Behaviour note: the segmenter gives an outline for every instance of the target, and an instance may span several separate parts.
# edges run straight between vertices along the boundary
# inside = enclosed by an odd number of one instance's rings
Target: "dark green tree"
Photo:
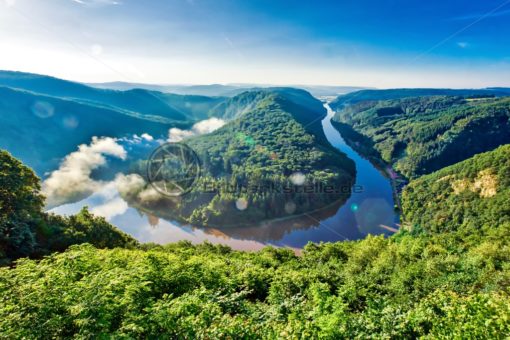
[[[0,150],[0,256],[14,258],[31,254],[37,246],[35,233],[37,226],[41,221],[41,213],[44,203],[44,197],[39,193],[40,187],[39,180],[32,170],[24,165],[19,161],[11,156],[8,152]]]

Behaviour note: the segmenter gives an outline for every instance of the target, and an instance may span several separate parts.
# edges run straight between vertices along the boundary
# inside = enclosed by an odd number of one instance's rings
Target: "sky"
[[[46,74],[66,79],[87,82],[119,81],[168,84],[253,83],[283,85],[329,85],[366,86],[382,88],[401,87],[437,87],[472,88],[494,86],[510,86],[510,0],[348,0],[146,0],[0,0],[0,69]]]

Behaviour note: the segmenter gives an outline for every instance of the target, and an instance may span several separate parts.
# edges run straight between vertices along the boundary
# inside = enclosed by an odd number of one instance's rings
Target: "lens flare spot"
[[[92,55],[97,56],[101,55],[103,51],[103,50],[102,46],[98,44],[95,44],[90,47],[90,52],[91,50]]]
[[[254,139],[252,137],[248,136],[245,139],[245,143],[250,146],[253,146],[255,143]]]
[[[350,208],[352,212],[357,212],[359,210],[359,206],[355,203],[351,204]]]
[[[63,124],[65,128],[70,129],[75,129],[79,124],[79,122],[77,118],[73,116],[66,116],[62,121]]]
[[[240,198],[236,200],[235,204],[237,209],[241,211],[247,209],[248,205],[248,201],[244,198]]]
[[[49,118],[53,116],[55,111],[53,105],[47,102],[42,101],[38,101],[34,103],[34,104],[31,108],[33,114],[40,118],[44,119]]]
[[[300,186],[304,184],[306,179],[306,177],[303,173],[299,172],[295,172],[297,173],[293,173],[290,177],[291,182],[295,185]]]
[[[284,207],[286,213],[289,214],[293,214],[296,210],[296,204],[294,202],[290,201],[286,203]]]

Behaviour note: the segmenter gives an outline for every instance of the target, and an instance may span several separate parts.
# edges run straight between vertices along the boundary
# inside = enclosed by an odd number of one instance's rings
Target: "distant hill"
[[[0,148],[4,148],[33,168],[40,175],[55,168],[61,158],[75,150],[79,144],[89,143],[93,136],[123,137],[127,135],[148,133],[157,138],[161,137],[166,138],[170,127],[186,129],[198,121],[209,118],[209,112],[227,98],[172,94],[140,89],[124,91],[98,89],[78,83],[47,76],[18,72],[0,71]]]
[[[224,85],[220,84],[198,85],[170,85],[148,84],[140,83],[118,82],[107,82],[103,83],[92,83],[86,84],[92,87],[103,89],[120,90],[125,91],[135,89],[143,89],[183,95],[194,95],[214,97],[233,97],[243,92],[248,91],[257,86],[255,85]]]
[[[316,97],[329,96],[327,97],[341,95],[357,91],[368,89],[367,87],[342,86],[337,86],[315,85],[293,85],[292,87],[300,88],[309,92]]]
[[[431,232],[442,232],[465,229],[495,228],[504,224],[510,224],[510,144],[499,147],[493,151],[480,154],[461,162],[410,182],[404,191],[402,197],[402,202],[405,218],[412,226]]]
[[[362,102],[348,106],[338,112],[335,117],[337,127],[352,146],[371,158],[389,163],[408,178],[412,178],[435,171],[468,158],[478,153],[491,150],[503,144],[510,143],[510,98],[471,98],[444,96],[434,97],[426,96],[415,98],[408,98],[395,100]]]
[[[210,116],[219,117],[226,119],[231,119],[240,117],[245,113],[255,108],[259,103],[259,102],[267,97],[268,93],[275,93],[307,109],[309,113],[307,117],[313,120],[318,118],[324,115],[324,108],[321,103],[308,92],[304,90],[300,89],[284,87],[270,87],[272,88],[258,89],[244,92],[234,97],[222,102],[212,109],[209,113]]]
[[[14,88],[65,99],[71,99],[88,104],[92,103],[97,106],[108,108],[115,108],[130,111],[138,114],[155,115],[181,122],[192,122],[207,117],[207,111],[225,99],[221,98],[212,98],[201,96],[183,96],[142,89],[132,89],[127,91],[109,90],[95,88],[79,83],[64,80],[48,76],[8,71],[0,71],[0,86]]]
[[[259,223],[265,220],[296,215],[318,209],[347,198],[354,180],[355,170],[353,162],[327,142],[322,130],[320,120],[326,113],[320,102],[303,90],[286,89],[242,93],[236,102],[241,102],[240,98],[250,98],[250,108],[222,127],[211,134],[187,139],[185,143],[196,151],[202,163],[202,176],[189,193],[175,200],[143,201],[144,194],[132,193],[133,205],[139,205],[146,210],[157,210],[159,216],[176,219],[196,225],[225,227]],[[329,191],[313,188],[314,184],[332,187]],[[304,193],[301,186],[305,184],[313,191]],[[215,188],[211,193],[207,188]],[[296,103],[291,99],[300,99]]]
[[[333,110],[339,110],[346,106],[366,101],[374,101],[398,99],[413,97],[432,96],[506,96],[510,95],[510,89],[506,88],[469,89],[451,89],[417,88],[403,88],[401,89],[386,89],[382,90],[372,89],[366,89],[345,94],[337,97],[337,98],[329,104]]]
[[[108,82],[104,83],[91,83],[87,85],[103,89],[123,90],[142,89],[185,95],[194,95],[215,96],[232,97],[247,91],[274,87],[274,85],[246,84],[228,84],[224,85],[220,84],[200,85],[165,85],[137,83],[119,82]],[[325,96],[334,96],[360,90],[366,89],[366,87],[338,86],[310,85],[289,85],[285,87],[299,88],[307,91],[316,97]]]
[[[184,127],[189,126],[158,116],[139,115],[117,109],[110,109],[93,105],[8,88],[0,86],[0,147],[7,150],[35,169],[39,175],[55,168],[61,158],[75,150],[78,144],[89,143],[93,136],[100,136],[121,137],[126,135],[148,133],[156,137],[168,135],[168,129],[172,126]]]
[[[510,96],[510,88],[502,87],[490,87],[486,89],[493,90],[499,92],[504,92],[509,94]]]

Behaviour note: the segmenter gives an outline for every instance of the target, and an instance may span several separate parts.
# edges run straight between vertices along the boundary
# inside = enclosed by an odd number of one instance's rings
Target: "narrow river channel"
[[[291,219],[271,221],[258,226],[238,228],[202,228],[180,224],[174,221],[167,221],[156,216],[148,215],[129,206],[111,186],[77,203],[63,205],[52,210],[57,213],[66,214],[75,213],[84,206],[88,206],[93,212],[101,214],[110,222],[142,242],[153,242],[162,244],[184,240],[199,243],[206,240],[215,244],[224,244],[240,250],[252,250],[259,249],[266,245],[284,246],[298,249],[310,242],[329,242],[361,239],[370,234],[392,234],[398,227],[399,216],[394,210],[394,201],[390,180],[377,168],[346,144],[339,132],[332,126],[331,121],[334,113],[326,103],[327,115],[322,121],[323,130],[331,145],[343,152],[355,162],[357,172],[355,189],[348,200],[343,204],[339,203],[319,212],[299,216]]]

